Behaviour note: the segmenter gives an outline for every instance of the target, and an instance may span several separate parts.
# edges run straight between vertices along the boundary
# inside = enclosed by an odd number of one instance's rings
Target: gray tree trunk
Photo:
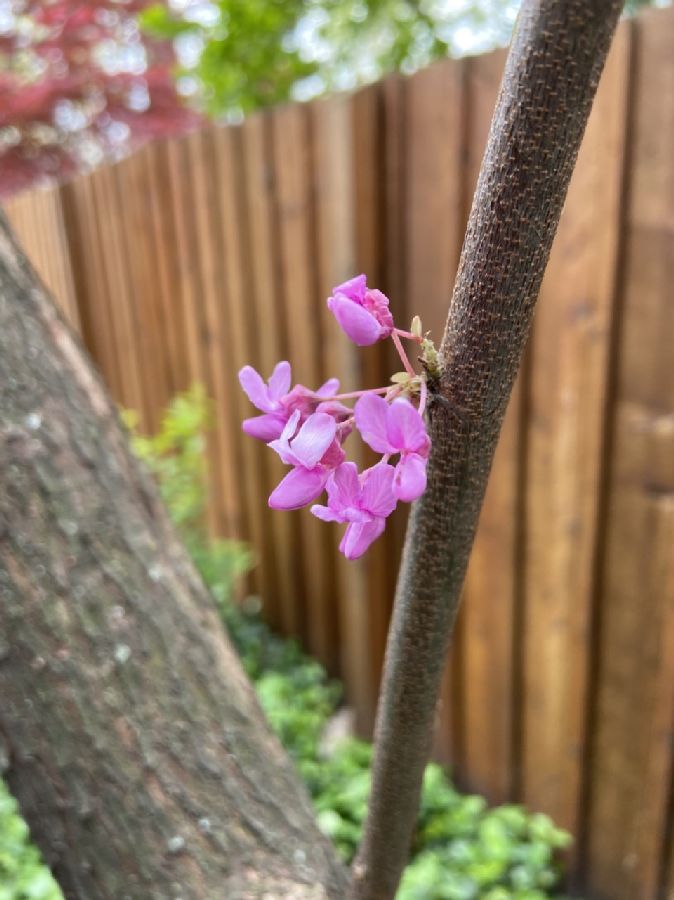
[[[254,695],[225,636],[211,600],[174,533],[151,482],[132,457],[112,403],[84,353],[34,276],[2,217],[0,224],[0,737],[9,785],[66,897],[82,900],[255,898],[343,898],[347,876],[314,823],[309,800],[283,750],[267,728]]]

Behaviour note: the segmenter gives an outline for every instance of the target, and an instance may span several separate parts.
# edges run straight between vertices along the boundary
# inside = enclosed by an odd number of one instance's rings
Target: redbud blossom
[[[284,427],[294,411],[299,409],[304,419],[316,410],[321,398],[332,397],[339,389],[339,380],[335,378],[327,381],[314,393],[300,384],[291,389],[291,369],[289,361],[282,361],[275,367],[267,385],[255,369],[250,366],[243,367],[239,373],[240,384],[254,406],[265,414],[244,420],[242,427],[244,432],[267,443],[280,437]]]
[[[339,547],[347,559],[355,559],[361,556],[383,532],[386,518],[395,510],[396,500],[393,491],[394,469],[383,461],[359,474],[353,462],[345,462],[337,468],[327,481],[328,506],[315,505],[310,509],[313,514],[324,521],[348,523],[346,530]]]
[[[279,439],[269,444],[279,455],[284,463],[295,467],[283,479],[269,497],[269,506],[274,509],[287,510],[300,508],[318,497],[323,490],[332,470],[342,463],[345,457],[344,452],[336,438],[337,424],[332,417],[324,413],[311,414],[298,430],[301,413],[296,409],[286,424]]]
[[[359,558],[384,530],[386,518],[393,512],[399,499],[410,503],[421,495],[426,487],[426,468],[431,445],[422,414],[426,404],[427,386],[422,377],[417,375],[401,344],[400,337],[422,343],[424,364],[428,366],[428,347],[433,348],[430,340],[421,341],[421,322],[408,332],[395,328],[387,297],[378,290],[367,288],[365,275],[360,275],[336,287],[327,304],[344,332],[358,345],[368,345],[391,336],[405,369],[403,377],[393,376],[393,385],[338,395],[339,380],[331,379],[315,392],[299,384],[291,388],[291,367],[286,360],[277,365],[267,383],[250,365],[238,372],[242,389],[262,415],[244,420],[243,431],[266,442],[291,469],[269,496],[269,507],[280,510],[293,510],[313,502],[327,487],[328,505],[315,505],[310,509],[317,518],[347,524],[339,549],[349,559]],[[355,463],[346,461],[342,446],[355,427],[370,448],[382,454],[382,461],[359,474]],[[353,410],[341,401],[356,400]],[[419,409],[406,397],[418,398]],[[399,457],[396,465],[388,464],[393,455]]]
[[[388,404],[381,396],[366,393],[356,404],[354,410],[356,426],[364,441],[375,451],[387,455],[400,454],[400,459],[395,468],[394,493],[396,498],[408,503],[417,499],[426,488],[426,468],[430,447],[430,442],[423,419],[415,407],[405,398],[397,398]]]
[[[394,327],[393,319],[389,310],[389,299],[380,291],[367,289],[365,275],[360,275],[336,287],[327,302],[328,307],[335,317],[345,334],[355,343],[360,346],[371,345],[391,334]]]

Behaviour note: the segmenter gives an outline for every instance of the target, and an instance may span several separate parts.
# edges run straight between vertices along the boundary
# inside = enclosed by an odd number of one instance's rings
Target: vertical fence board
[[[167,172],[166,187],[171,200],[171,216],[175,226],[173,254],[175,262],[174,269],[176,303],[181,312],[179,317],[183,331],[182,335],[185,357],[185,370],[188,384],[195,381],[206,385],[206,366],[201,352],[199,336],[202,326],[202,307],[199,289],[197,252],[192,217],[194,199],[192,195],[190,165],[187,138],[170,140],[167,144]]]
[[[273,162],[270,143],[270,117],[258,114],[249,118],[241,128],[245,224],[246,257],[250,300],[254,311],[256,355],[255,360],[263,377],[268,378],[277,363],[288,357],[281,298],[277,275],[277,243],[274,225]],[[268,622],[279,629],[292,619],[292,613],[299,591],[299,575],[297,561],[297,538],[284,516],[264,511],[270,530],[270,545],[257,549],[262,555],[260,565],[269,569],[273,583],[272,591],[263,598]],[[255,448],[267,496],[285,474],[285,468],[274,452],[262,446]],[[241,436],[248,448],[243,451],[243,459],[251,452],[249,437]],[[229,205],[228,194],[222,192],[222,206]],[[247,416],[254,412],[249,405]]]
[[[430,330],[433,341],[439,346],[444,329],[451,289],[455,278],[464,226],[463,161],[464,131],[464,64],[446,59],[410,77],[406,85],[407,120],[406,124],[407,150],[404,200],[406,224],[406,299],[405,318],[399,325],[406,330],[413,315],[419,315],[425,332]],[[461,693],[459,673],[460,640],[458,628],[454,635],[442,684],[439,720],[435,744],[436,752],[442,759],[456,763],[458,734],[456,724]]]
[[[674,779],[670,774],[669,811],[669,817],[667,839],[665,850],[666,856],[662,883],[660,886],[660,896],[666,900],[674,900],[674,814],[672,810],[674,806]]]
[[[194,162],[191,168],[196,233],[200,267],[204,316],[202,339],[202,350],[208,372],[210,395],[214,403],[213,460],[212,489],[219,492],[212,507],[219,512],[214,523],[218,533],[234,537],[240,534],[237,511],[241,506],[238,471],[236,463],[236,445],[240,433],[233,427],[235,399],[238,388],[231,362],[231,328],[224,295],[225,273],[223,247],[224,243],[219,206],[221,191],[217,176],[217,132],[212,128],[191,138],[188,150]]]
[[[369,285],[383,290],[390,299],[390,308],[395,320],[404,323],[407,318],[405,291],[406,252],[405,187],[406,143],[406,109],[405,84],[401,77],[394,74],[386,78],[379,87],[373,110],[374,118],[369,131],[370,147],[369,165],[373,167],[369,175],[377,184],[376,205],[373,224],[379,233],[376,243],[378,253],[363,270],[368,274]],[[407,507],[401,503],[388,519],[384,534],[368,550],[366,561],[369,605],[372,691],[376,702],[380,684],[396,581],[407,518]],[[368,348],[358,348],[363,360],[362,387],[378,387],[387,384],[391,375],[402,367],[392,342],[387,339]],[[364,446],[361,461],[364,468],[379,462],[379,455]]]
[[[82,333],[89,352],[96,361],[116,401],[123,401],[124,396],[115,345],[115,338],[113,318],[114,312],[109,294],[109,287],[104,274],[104,258],[107,252],[97,221],[97,209],[92,190],[92,176],[86,176],[63,186],[61,191],[70,251],[75,288],[80,301],[80,312]]]
[[[109,319],[112,326],[113,351],[117,358],[117,367],[122,389],[121,406],[138,412],[140,427],[147,432],[150,428],[150,413],[143,380],[140,327],[140,313],[134,301],[132,276],[126,256],[125,215],[118,185],[116,166],[99,168],[91,177],[91,189],[94,202],[95,223],[99,232],[102,250],[100,259],[102,275],[108,287]]]
[[[466,786],[485,794],[491,802],[503,802],[511,797],[513,790],[513,764],[514,696],[515,692],[513,644],[516,621],[517,579],[515,570],[519,527],[519,435],[521,375],[516,384],[504,422],[490,477],[468,570],[460,618],[464,638],[461,659],[462,706],[459,727],[461,738],[461,762],[462,779]],[[466,200],[472,201],[505,62],[505,51],[496,52],[468,60],[466,108],[467,126]]]
[[[227,385],[232,403],[230,425],[236,435],[235,463],[240,483],[240,493],[246,512],[243,535],[251,543],[259,563],[254,571],[253,589],[273,607],[276,598],[273,586],[274,573],[271,550],[267,546],[267,522],[268,516],[266,486],[260,475],[265,447],[242,434],[241,422],[256,412],[239,386],[236,373],[245,365],[257,363],[256,350],[258,343],[248,281],[247,262],[243,243],[244,231],[239,221],[244,178],[240,149],[240,133],[238,129],[218,129],[216,134],[217,162],[215,189],[219,205],[223,266],[222,298],[218,303],[223,306],[227,325]]]
[[[383,276],[383,229],[380,221],[384,210],[381,150],[384,140],[381,85],[372,85],[355,94],[351,101],[351,132],[353,136],[353,177],[355,256],[355,272],[366,274],[370,285],[381,285]],[[372,591],[375,570],[370,556],[353,563],[361,583],[362,603],[355,601],[349,603],[356,627],[362,630],[359,642],[360,654],[357,670],[363,680],[354,696],[359,734],[369,736],[373,728],[381,663],[381,606],[386,605],[385,586],[380,585]],[[382,373],[378,348],[355,348],[354,355],[359,388],[378,386]],[[366,458],[366,452],[360,448],[357,462],[362,467]]]
[[[541,291],[534,327],[528,403],[526,511],[526,531],[523,687],[523,799],[531,807],[548,813],[562,826],[578,834],[585,738],[588,664],[594,581],[598,505],[612,310],[619,230],[629,50],[629,26],[623,27],[615,40],[596,98]]]
[[[326,307],[325,300],[335,286],[354,275],[356,253],[354,227],[358,199],[355,195],[351,99],[344,96],[320,101],[311,107],[314,158],[318,277],[318,295],[321,312],[321,343],[325,365],[323,377],[339,376],[343,393],[359,389],[361,369],[358,349],[347,339]],[[364,563],[347,561],[333,549],[333,558],[339,628],[339,664],[347,694],[360,724],[367,719],[369,689],[368,655],[369,613]],[[345,445],[348,457],[360,464],[359,444],[353,435]],[[345,526],[326,526],[334,549]]]
[[[674,170],[671,159],[674,142],[674,57],[671,52],[674,35],[674,10],[645,13],[635,25],[633,105],[623,267],[623,307],[615,398],[599,642],[588,834],[587,879],[590,890],[612,900],[649,900],[659,896],[664,831],[671,808],[672,711],[674,704],[674,370],[674,305],[671,301],[674,278]]]
[[[169,141],[167,145],[167,169],[166,188],[171,197],[173,221],[175,225],[174,266],[174,283],[172,292],[175,298],[175,307],[183,330],[182,337],[187,385],[201,384],[210,397],[212,389],[208,359],[204,352],[204,339],[208,332],[200,267],[201,257],[197,230],[201,213],[197,206],[192,183],[192,161],[195,157],[195,135]],[[214,471],[217,460],[217,438],[211,429],[207,436],[208,492],[207,514],[209,531],[218,534],[219,526],[216,499],[219,495],[218,479]]]
[[[41,279],[57,301],[61,310],[74,330],[79,331],[81,326],[74,285],[64,219],[58,190],[54,188],[47,190],[39,190],[19,195],[5,203],[5,211],[15,232]]]
[[[216,273],[216,289],[208,299],[210,314],[219,337],[212,340],[211,357],[213,376],[219,386],[218,415],[221,420],[219,439],[220,453],[228,459],[229,477],[222,487],[232,495],[227,518],[230,533],[241,537],[243,527],[241,512],[245,505],[241,482],[241,471],[246,459],[259,460],[263,448],[257,446],[245,447],[241,412],[243,407],[246,416],[254,413],[243,394],[238,381],[238,368],[235,342],[242,339],[237,322],[237,309],[244,307],[251,294],[250,280],[247,272],[250,250],[246,243],[245,229],[239,224],[243,202],[243,176],[239,150],[241,133],[238,129],[229,135],[229,152],[221,153],[221,143],[228,140],[223,128],[211,130],[210,150],[213,160],[212,179],[206,171],[202,186],[205,195],[211,195],[211,219],[214,236],[211,242],[212,265]],[[262,543],[259,547],[260,559],[259,586],[268,614],[278,602],[274,572],[274,548],[269,546],[270,525],[265,509],[266,485],[255,471],[256,485],[255,502],[262,525]],[[240,350],[247,356],[258,343],[249,308]],[[255,364],[262,361],[250,356],[248,362]],[[222,170],[221,165],[226,160],[230,162]],[[246,450],[253,452],[247,457]]]
[[[462,171],[464,108],[463,75],[464,65],[454,60],[446,60],[435,64],[411,77],[406,85],[408,150],[406,164],[406,203],[407,249],[406,283],[407,314],[420,316],[424,326],[438,346],[443,333],[452,286],[455,278],[464,226]],[[409,321],[399,323],[401,328],[409,328]]]
[[[272,113],[272,125],[278,226],[280,241],[280,277],[287,318],[286,324],[289,354],[295,368],[295,380],[314,390],[320,385],[322,372],[319,341],[322,301],[317,292],[318,282],[313,249],[315,230],[313,217],[311,139],[307,107],[302,106],[285,106]],[[336,606],[329,566],[328,530],[305,509],[295,513],[274,515],[289,515],[297,519],[303,547],[303,595],[299,597],[291,632],[305,637],[312,652],[334,671],[338,648],[333,645],[336,623]]]
[[[170,397],[189,388],[191,376],[185,340],[185,327],[179,286],[180,281],[178,260],[175,251],[177,239],[176,226],[173,214],[173,199],[171,185],[169,147],[168,142],[156,142],[149,145],[146,157],[146,176],[150,186],[149,199],[151,206],[150,220],[154,243],[153,257],[157,291],[161,304],[162,333],[168,365],[168,382],[165,388]]]
[[[171,381],[168,354],[169,345],[165,338],[161,313],[162,297],[162,283],[158,275],[159,267],[152,228],[153,198],[153,183],[148,177],[147,158],[150,151],[149,146],[112,169],[114,191],[119,200],[119,217],[124,216],[124,224],[121,230],[121,248],[123,264],[128,274],[129,301],[133,308],[140,373],[145,401],[146,429],[153,434],[160,425],[161,412],[172,398],[167,388]]]
[[[407,319],[405,296],[405,244],[404,187],[406,142],[405,125],[406,107],[403,80],[398,76],[390,76],[382,83],[359,92],[353,100],[357,257],[357,270],[367,274],[369,286],[380,288],[390,297],[393,316],[402,321]],[[369,734],[372,727],[384,656],[395,582],[407,512],[400,506],[388,520],[385,533],[370,549],[364,562],[368,611],[368,643],[369,682],[371,710],[363,734]],[[401,367],[390,340],[369,347],[358,349],[361,369],[361,388],[384,386],[393,372]],[[364,468],[377,462],[377,455],[364,446],[360,461]]]

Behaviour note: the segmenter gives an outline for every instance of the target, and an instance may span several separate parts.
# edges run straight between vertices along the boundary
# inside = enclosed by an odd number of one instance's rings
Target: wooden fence
[[[673,10],[653,11],[620,27],[597,97],[542,291],[530,346],[504,427],[465,589],[465,600],[447,672],[439,717],[437,753],[453,764],[459,782],[497,801],[515,798],[549,814],[576,834],[575,881],[589,897],[622,900],[674,899],[672,727],[674,700],[674,17]],[[251,410],[237,383],[236,371],[247,362],[268,374],[276,360],[290,358],[296,380],[311,386],[338,372],[346,388],[385,383],[393,362],[381,346],[358,352],[343,339],[323,303],[333,285],[360,270],[390,295],[395,316],[404,323],[416,312],[439,339],[504,59],[499,51],[479,58],[442,62],[407,79],[394,77],[358,93],[254,116],[239,127],[217,128],[152,146],[124,161],[52,191],[24,195],[7,204],[10,217],[47,285],[51,287],[122,405],[140,410],[144,429],[153,430],[172,395],[198,379],[216,401],[217,419],[209,449],[212,473],[210,518],[214,532],[250,539],[261,557],[254,584],[276,629],[298,635],[331,671],[343,675],[363,731],[371,726],[404,522],[400,515],[363,563],[347,564],[336,555],[337,532],[304,514],[271,513],[265,499],[281,473],[273,454],[240,434],[240,421]]]

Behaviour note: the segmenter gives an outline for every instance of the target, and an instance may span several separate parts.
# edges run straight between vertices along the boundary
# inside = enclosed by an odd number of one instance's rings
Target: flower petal
[[[265,414],[244,420],[242,427],[244,432],[248,435],[268,443],[279,438],[286,424],[285,417],[274,414]]]
[[[405,450],[427,456],[430,446],[430,442],[423,419],[416,408],[407,400],[403,398],[397,398],[390,405],[388,413],[388,436],[391,443],[400,451]]]
[[[289,412],[299,410],[302,415],[306,417],[315,411],[316,400],[312,391],[300,384],[293,387],[280,401],[280,405]]]
[[[394,479],[396,471],[393,466],[381,462],[362,473],[360,479],[362,490],[360,507],[376,517],[386,517],[392,513],[396,506],[397,499],[394,493]]]
[[[363,301],[367,287],[365,274],[361,274],[339,285],[333,289],[333,296],[339,293],[344,295],[350,300],[360,305]]]
[[[295,410],[287,420],[280,438],[283,442],[287,443],[294,437],[300,422],[301,414],[299,410]]]
[[[345,334],[355,343],[359,346],[367,346],[376,343],[382,336],[382,329],[374,316],[344,294],[337,294],[328,300],[328,306]]]
[[[338,422],[342,422],[351,417],[352,415],[352,410],[344,404],[336,400],[324,400],[317,405],[315,412],[323,412],[335,418]]]
[[[289,392],[291,383],[291,367],[289,361],[281,361],[276,365],[268,383],[268,393],[271,400],[276,401],[280,400],[283,396]]]
[[[405,502],[411,502],[417,499],[424,491],[426,487],[427,477],[426,471],[427,459],[417,454],[412,453],[403,455],[396,467],[393,490],[396,497]]]
[[[275,405],[271,400],[269,396],[269,391],[267,386],[258,372],[250,366],[244,366],[239,372],[238,376],[241,386],[248,397],[255,407],[263,412],[269,413],[274,411]]]
[[[288,465],[296,465],[298,462],[290,446],[290,441],[294,436],[301,417],[300,410],[295,410],[289,418],[284,427],[278,439],[269,443],[269,445],[274,451],[278,453],[284,463]]]
[[[345,453],[337,436],[331,443],[326,451],[320,459],[320,464],[327,469],[334,470],[345,461]]]
[[[394,325],[394,321],[389,308],[389,298],[379,290],[374,289],[366,291],[363,301],[363,307],[375,317],[387,336],[392,332]]]
[[[269,505],[272,509],[283,510],[297,509],[304,506],[318,497],[324,489],[329,473],[321,469],[309,470],[301,467],[297,467],[290,471],[282,480],[269,497]]]
[[[354,408],[356,426],[362,438],[376,453],[396,453],[398,448],[390,443],[388,436],[387,422],[389,410],[389,404],[381,397],[372,393],[368,393],[359,398]]]
[[[342,515],[347,508],[356,508],[359,503],[361,490],[356,463],[351,462],[343,462],[331,475],[327,483],[328,500],[330,508]]]
[[[328,522],[343,522],[344,520],[337,511],[328,506],[320,505],[313,505],[310,510],[313,515],[322,520]]]
[[[330,397],[338,393],[340,385],[339,379],[333,378],[327,381],[315,392],[318,397]]]
[[[321,459],[334,439],[337,425],[332,417],[324,413],[315,413],[308,417],[291,443],[292,452],[300,463],[307,469],[313,469]]]
[[[385,527],[385,519],[381,518],[375,518],[371,522],[363,523],[353,523],[348,526],[340,544],[339,549],[347,559],[351,560],[361,557],[369,547],[382,533]]]

